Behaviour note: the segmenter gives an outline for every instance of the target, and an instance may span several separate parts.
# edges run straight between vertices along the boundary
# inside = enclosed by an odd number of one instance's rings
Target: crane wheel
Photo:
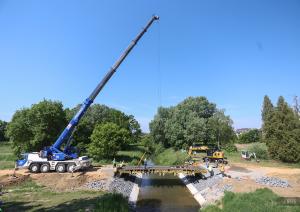
[[[56,167],[56,171],[60,173],[64,173],[66,171],[66,167],[65,164],[57,164]]]
[[[38,163],[34,163],[32,164],[31,164],[29,168],[30,172],[34,173],[38,173],[40,170],[40,165]]]
[[[40,170],[42,173],[46,173],[50,171],[50,165],[46,163],[44,164],[42,164],[40,168]]]
[[[75,166],[77,166],[73,163],[71,163],[67,165],[67,171],[71,173],[75,171]]]

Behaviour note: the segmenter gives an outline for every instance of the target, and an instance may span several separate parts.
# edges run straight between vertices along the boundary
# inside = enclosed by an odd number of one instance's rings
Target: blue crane
[[[43,159],[47,159],[47,161],[63,161],[70,160],[78,158],[78,154],[75,150],[75,148],[71,146],[72,134],[75,128],[78,124],[83,115],[84,115],[99,93],[110,79],[127,56],[135,46],[154,21],[159,19],[159,17],[154,15],[148,22],[146,26],[142,30],[126,49],[120,57],[110,69],[101,81],[93,91],[88,98],[84,101],[79,110],[71,120],[52,146],[45,148],[39,152],[38,157],[34,156],[33,158],[37,158],[33,162],[38,160],[37,167],[33,167],[33,165],[28,164],[28,157],[32,153],[23,154],[25,155],[24,159],[20,160],[16,162],[17,167],[22,167],[27,166],[31,171],[36,172],[35,170],[40,168],[43,173],[42,166],[44,162],[39,162]],[[61,149],[63,144],[65,144],[64,148]],[[49,169],[55,169],[50,167]]]

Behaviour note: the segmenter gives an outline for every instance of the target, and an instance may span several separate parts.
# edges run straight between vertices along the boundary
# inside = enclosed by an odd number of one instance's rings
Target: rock
[[[117,178],[113,178],[113,180],[109,182],[110,181],[104,180],[98,180],[89,182],[84,185],[85,188],[92,190],[104,190],[110,192],[114,192],[122,194],[125,197],[129,197],[130,194],[132,190],[134,184],[134,180],[132,179]]]
[[[125,197],[129,197],[130,194],[134,185],[133,181],[127,180],[123,178],[114,178],[114,179],[110,184],[108,190],[110,192],[114,192],[122,194]]]
[[[287,180],[279,179],[281,178],[271,177],[261,177],[256,179],[256,183],[263,185],[265,185],[275,187],[280,187],[285,188],[290,187],[290,186]]]

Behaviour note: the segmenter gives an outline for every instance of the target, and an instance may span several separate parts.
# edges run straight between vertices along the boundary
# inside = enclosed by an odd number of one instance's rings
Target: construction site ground
[[[229,184],[233,186],[232,192],[250,192],[260,188],[268,187],[269,188],[279,195],[285,197],[300,197],[300,168],[274,167],[268,167],[262,166],[258,163],[232,163],[227,166],[226,173],[232,177],[223,179],[222,184],[227,185]],[[14,172],[13,169],[4,170],[0,170],[0,184],[6,187],[19,184],[28,179],[32,180],[38,184],[49,188],[56,191],[69,191],[87,189],[83,186],[88,182],[99,180],[112,180],[114,174],[112,166],[108,165],[109,166],[95,167],[93,169],[82,172],[68,173],[58,173],[54,172],[50,173],[42,173],[34,174],[30,173],[26,170],[20,170],[16,171],[16,177],[12,176]],[[261,176],[276,177],[287,180],[291,186],[287,188],[274,187],[262,185],[255,182],[256,178],[263,177]]]
[[[55,191],[66,191],[86,189],[83,186],[88,182],[99,180],[112,180],[114,175],[114,170],[112,166],[108,165],[101,167],[95,167],[86,171],[70,173],[58,173],[54,172],[48,173],[39,173],[35,174],[31,173],[27,170],[18,170],[14,173],[14,169],[0,170],[0,184],[6,187],[19,184],[28,179],[32,180],[38,184],[49,188]]]
[[[232,163],[228,169],[228,173],[232,178],[225,178],[222,183],[225,184],[229,184],[233,185],[233,192],[249,192],[254,191],[259,188],[263,188],[265,187],[269,188],[273,191],[280,196],[285,197],[300,197],[300,168],[274,167],[270,167],[262,166],[258,163],[252,162],[254,163]],[[274,177],[287,180],[291,187],[286,188],[276,187],[267,186],[256,183],[255,179],[263,176]]]

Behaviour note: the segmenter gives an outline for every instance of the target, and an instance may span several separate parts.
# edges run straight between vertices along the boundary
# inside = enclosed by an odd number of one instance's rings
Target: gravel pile
[[[122,178],[114,178],[114,179],[109,186],[108,192],[114,192],[119,193],[126,197],[129,197],[130,194],[134,185],[134,183],[130,181],[127,181]]]
[[[106,181],[104,180],[99,180],[97,181],[92,181],[85,184],[84,187],[88,189],[95,190],[105,190],[107,186],[106,183]]]
[[[283,180],[278,178],[272,177],[261,177],[256,179],[256,183],[263,185],[266,185],[274,187],[279,187],[286,188],[290,186],[287,180]]]

